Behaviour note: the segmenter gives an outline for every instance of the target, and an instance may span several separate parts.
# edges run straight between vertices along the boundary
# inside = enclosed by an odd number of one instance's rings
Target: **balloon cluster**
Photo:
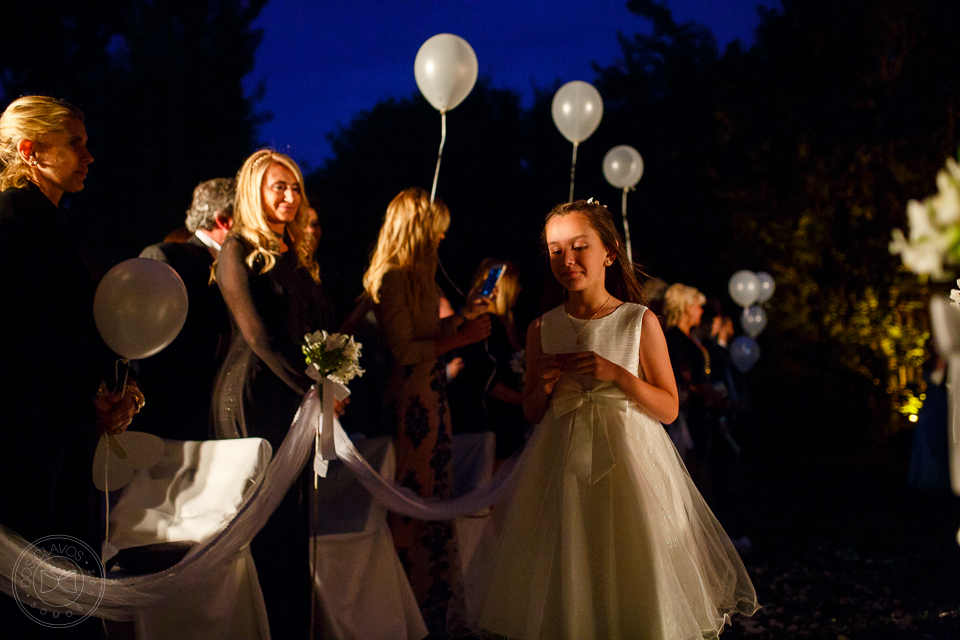
[[[765,329],[767,322],[767,314],[761,304],[767,302],[773,295],[776,286],[772,277],[766,272],[755,273],[748,270],[740,270],[732,275],[728,284],[728,290],[731,297],[736,303],[744,308],[740,318],[742,327],[747,335],[737,337],[730,346],[731,359],[739,371],[746,372],[754,366],[760,357],[760,348],[755,338]]]

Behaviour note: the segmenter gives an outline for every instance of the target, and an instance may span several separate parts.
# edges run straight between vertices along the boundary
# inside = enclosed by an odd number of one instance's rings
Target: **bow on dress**
[[[594,388],[587,388],[569,376],[562,376],[554,389],[552,401],[554,416],[558,418],[572,412],[567,460],[567,469],[581,479],[595,484],[614,468],[615,462],[607,433],[608,421],[601,416],[602,408],[626,413],[629,401],[621,390],[611,383],[604,383]]]

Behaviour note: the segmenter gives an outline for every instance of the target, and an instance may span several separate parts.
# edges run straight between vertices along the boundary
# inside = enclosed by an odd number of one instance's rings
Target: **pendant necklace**
[[[583,334],[590,322],[596,317],[609,301],[612,297],[612,294],[608,294],[608,298],[604,302],[597,310],[587,321],[581,329],[577,331],[575,323],[573,322],[573,318],[568,312],[568,316],[575,332],[576,332],[576,344],[581,344]]]

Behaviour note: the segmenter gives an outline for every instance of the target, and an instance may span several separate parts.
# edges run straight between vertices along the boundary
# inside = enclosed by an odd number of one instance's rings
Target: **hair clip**
[[[601,204],[599,201],[592,197],[587,200],[587,204],[594,204],[599,206],[603,206],[606,210],[606,205]]]
[[[265,160],[272,157],[272,152],[266,152],[255,160],[252,165],[251,170],[255,168]]]

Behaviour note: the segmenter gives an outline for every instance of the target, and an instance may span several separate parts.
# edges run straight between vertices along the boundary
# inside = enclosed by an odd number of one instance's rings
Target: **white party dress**
[[[495,506],[465,581],[470,626],[515,639],[694,640],[716,638],[733,612],[751,615],[758,609],[754,588],[732,544],[695,487],[662,425],[632,402],[616,385],[587,377],[563,375],[555,387],[546,413],[527,444],[503,499]],[[577,345],[576,337],[587,321],[571,318],[562,306],[545,313],[540,328],[543,353],[593,351],[643,378],[639,357],[643,306],[626,302],[609,315],[592,321]]]

